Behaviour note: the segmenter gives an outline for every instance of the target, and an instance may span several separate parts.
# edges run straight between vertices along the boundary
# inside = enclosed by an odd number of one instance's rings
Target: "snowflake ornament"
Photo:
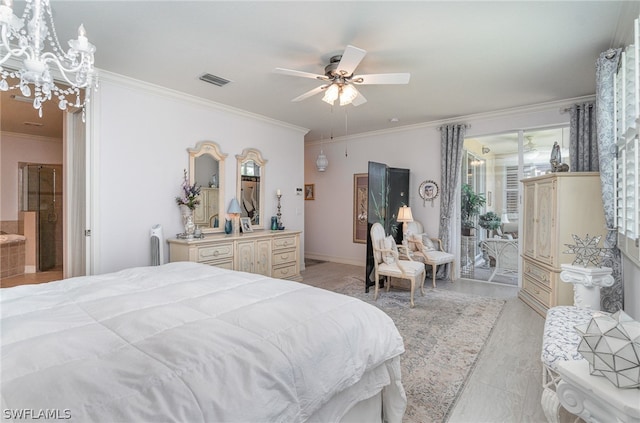
[[[602,259],[608,255],[609,248],[602,248],[598,247],[601,237],[602,236],[595,236],[590,238],[588,234],[582,239],[576,235],[572,234],[575,244],[565,244],[569,249],[563,253],[571,254],[575,254],[576,256],[572,264],[575,265],[582,265],[583,267],[587,267],[591,264],[596,267],[601,267]]]

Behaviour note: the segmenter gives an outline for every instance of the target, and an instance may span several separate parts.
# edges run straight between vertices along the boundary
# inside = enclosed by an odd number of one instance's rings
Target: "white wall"
[[[96,219],[92,222],[94,257],[91,273],[98,274],[150,263],[149,229],[156,223],[162,224],[165,239],[183,231],[179,209],[174,200],[179,193],[184,169],[189,165],[187,149],[204,140],[215,141],[226,155],[225,205],[236,195],[236,155],[251,147],[260,150],[266,160],[265,221],[276,212],[276,189],[282,189],[282,219],[288,229],[303,230],[304,214],[303,196],[295,196],[296,188],[303,188],[303,138],[306,130],[163,89],[108,73],[102,73],[100,87],[94,99],[92,120],[94,149],[91,170],[93,174],[93,207]],[[168,246],[164,254],[168,257]]]
[[[7,221],[18,221],[19,191],[18,163],[23,162],[61,165],[63,155],[61,139],[57,139],[2,132],[0,136],[0,163],[2,175],[0,185],[0,220]]]

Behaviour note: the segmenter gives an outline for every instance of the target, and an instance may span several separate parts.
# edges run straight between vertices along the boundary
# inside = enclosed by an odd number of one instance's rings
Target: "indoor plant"
[[[498,229],[501,225],[501,217],[494,212],[490,211],[486,213],[479,216],[478,220],[478,224],[483,228],[487,230],[487,236],[490,237],[490,232]]]
[[[462,235],[469,236],[471,235],[471,230],[475,228],[475,218],[480,214],[481,208],[485,205],[486,201],[484,194],[479,194],[474,192],[470,184],[462,184],[461,211],[461,219]]]

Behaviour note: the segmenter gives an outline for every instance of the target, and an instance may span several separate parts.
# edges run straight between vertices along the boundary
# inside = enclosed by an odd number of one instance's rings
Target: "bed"
[[[42,419],[44,414],[72,421],[144,422],[174,421],[187,422],[303,422],[376,421],[401,422],[407,400],[400,379],[400,356],[404,351],[403,341],[392,320],[383,311],[354,298],[293,282],[187,262],[178,262],[160,266],[134,268],[103,275],[75,278],[38,285],[28,285],[0,290],[1,336],[1,381],[2,419],[9,420]]]

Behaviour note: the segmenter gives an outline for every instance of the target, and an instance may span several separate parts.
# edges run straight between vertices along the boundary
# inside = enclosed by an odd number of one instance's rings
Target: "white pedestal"
[[[589,364],[585,359],[575,361],[563,361],[558,364],[558,369],[561,379],[557,387],[557,394],[561,403],[566,410],[584,419],[587,423],[612,422],[640,423],[640,389],[621,389],[616,387],[604,377],[594,376],[589,373]]]
[[[600,310],[600,288],[612,286],[614,282],[614,278],[611,275],[613,269],[606,267],[599,268],[595,267],[585,267],[566,264],[561,265],[562,271],[559,278],[564,282],[574,284],[574,305],[578,307],[587,308],[594,310]]]

